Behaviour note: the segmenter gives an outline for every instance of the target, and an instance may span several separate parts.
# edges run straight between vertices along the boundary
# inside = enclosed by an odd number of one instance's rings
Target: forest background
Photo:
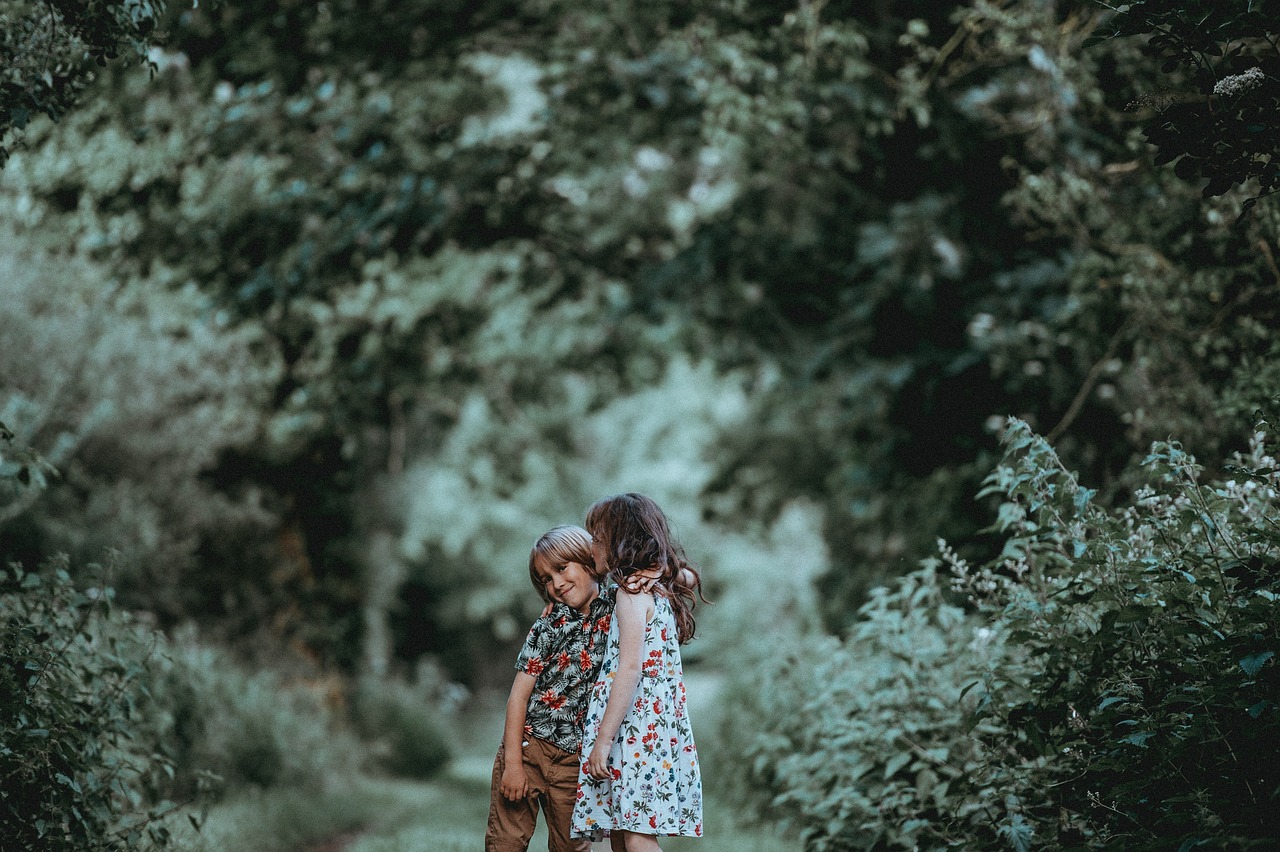
[[[697,719],[711,793],[736,823],[760,817],[805,849],[1266,846],[1277,841],[1276,511],[1269,411],[1280,387],[1277,138],[1280,77],[1276,3],[1132,4],[1119,13],[1092,2],[854,3],[563,3],[550,0],[224,3],[4,3],[0,241],[0,552],[5,562],[1,826],[18,848],[136,848],[197,843],[176,821],[282,789],[332,804],[334,778],[442,773],[476,705],[508,683],[515,649],[541,605],[524,572],[531,541],[608,492],[641,490],[666,508],[708,584],[688,670],[719,678],[719,712]],[[370,819],[346,810],[313,828],[338,835]]]

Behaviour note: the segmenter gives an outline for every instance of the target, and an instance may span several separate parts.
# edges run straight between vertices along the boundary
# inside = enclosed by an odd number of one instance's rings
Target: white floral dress
[[[613,828],[654,835],[702,836],[702,794],[699,764],[686,705],[686,697],[674,615],[667,597],[657,596],[654,615],[645,627],[642,670],[635,701],[621,725],[609,757],[613,780],[596,781],[586,774],[585,762],[595,743],[619,660],[619,635],[616,615],[612,620],[602,666],[589,697],[585,718],[578,792],[570,829],[574,837],[605,838]]]

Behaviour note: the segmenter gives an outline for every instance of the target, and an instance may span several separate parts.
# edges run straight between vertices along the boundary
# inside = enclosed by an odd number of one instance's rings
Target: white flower
[[[1213,90],[1213,95],[1224,96],[1230,96],[1238,94],[1261,84],[1265,78],[1260,69],[1253,67],[1240,74],[1226,77],[1216,83]]]

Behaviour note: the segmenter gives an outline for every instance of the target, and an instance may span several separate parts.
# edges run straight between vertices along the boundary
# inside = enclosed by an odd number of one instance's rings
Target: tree
[[[26,0],[6,0],[0,7],[0,67],[5,68],[0,83],[0,167],[32,118],[43,113],[56,121],[68,112],[96,76],[98,69],[125,52],[127,61],[146,62],[158,39],[157,24],[164,12],[165,0],[52,0],[43,3]]]
[[[822,582],[828,627],[846,626],[868,587],[925,557],[941,534],[972,556],[994,545],[973,494],[995,457],[1000,418],[1015,413],[1046,433],[1069,463],[1118,493],[1145,445],[1174,429],[1199,456],[1215,458],[1245,437],[1238,417],[1204,418],[1204,410],[1250,411],[1274,373],[1266,217],[1236,233],[1219,220],[1230,199],[1204,206],[1196,191],[1146,165],[1137,116],[1122,109],[1145,89],[1152,73],[1138,49],[1122,39],[1082,52],[1101,10],[1087,3],[990,5],[718,3],[591,7],[552,1],[418,4],[237,4],[186,11],[174,21],[175,62],[151,86],[124,72],[104,78],[100,101],[54,128],[32,129],[33,150],[6,170],[2,202],[34,241],[73,239],[137,291],[193,286],[228,325],[250,327],[281,366],[258,440],[220,457],[207,477],[224,489],[263,484],[286,509],[284,524],[332,610],[314,622],[351,624],[358,606],[361,496],[379,479],[443,451],[475,392],[500,436],[478,451],[495,464],[497,488],[518,491],[527,475],[515,461],[529,447],[564,452],[563,418],[526,428],[523,411],[542,400],[585,400],[588,413],[657,380],[675,355],[711,360],[742,384],[756,407],[747,427],[726,430],[705,509],[721,521],[760,525],[797,496],[821,503],[834,567]],[[75,165],[83,150],[100,154],[91,169]]]

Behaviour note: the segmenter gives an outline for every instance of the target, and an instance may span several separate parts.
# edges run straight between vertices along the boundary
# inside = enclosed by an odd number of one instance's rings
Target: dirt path
[[[363,835],[363,831],[348,831],[327,840],[319,844],[307,847],[300,852],[345,852],[357,840]]]

